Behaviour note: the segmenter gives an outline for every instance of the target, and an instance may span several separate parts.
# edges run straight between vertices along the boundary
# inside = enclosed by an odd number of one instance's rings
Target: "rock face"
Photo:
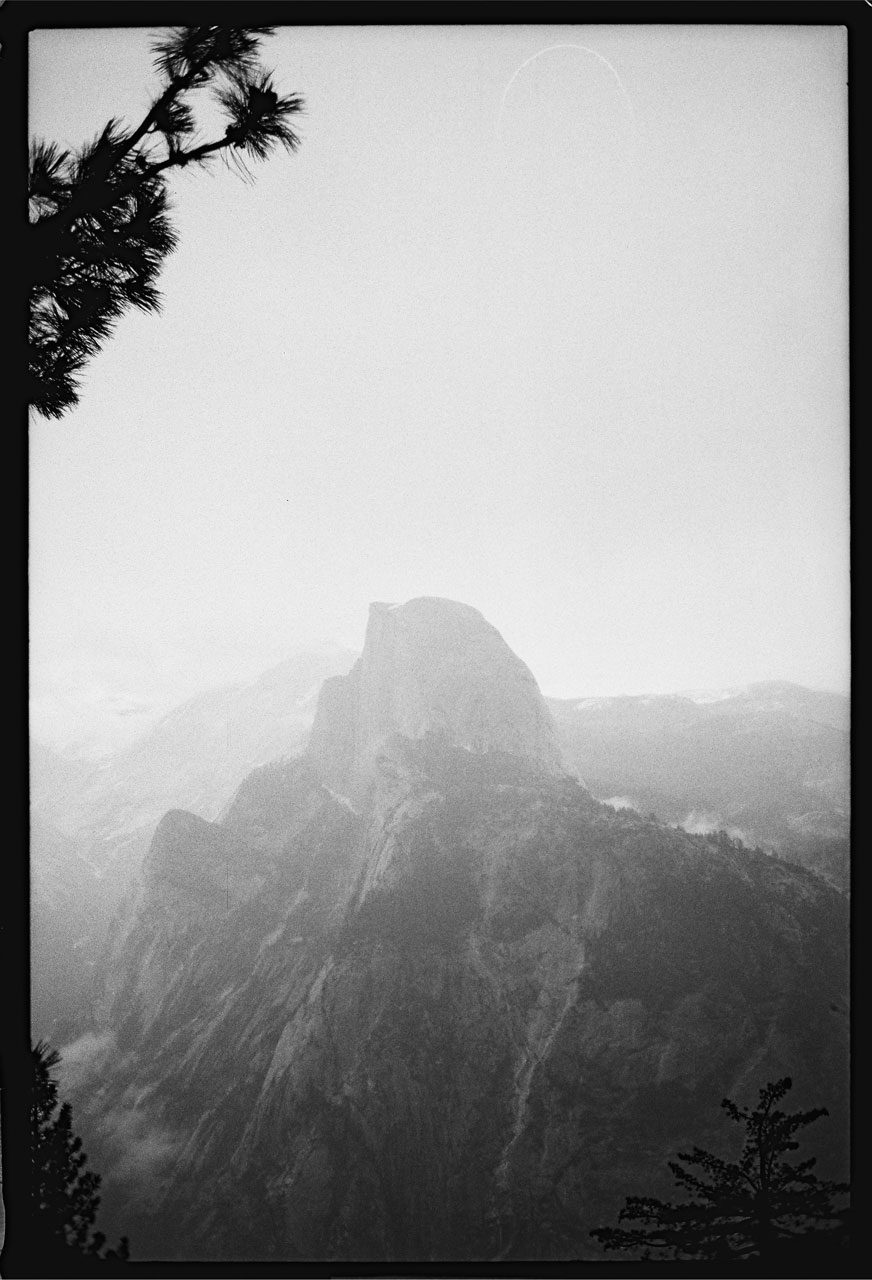
[[[31,891],[31,1023],[35,1040],[53,1034],[56,1045],[73,1039],[77,1033],[76,1011],[89,1006],[95,966],[101,958],[100,941],[107,928],[107,909],[98,876],[70,838],[35,813],[30,824],[30,843],[32,854]]]
[[[301,749],[310,729],[320,686],[325,676],[348,670],[356,655],[339,650],[297,654],[250,683],[207,691],[180,705],[134,743],[101,763],[70,762],[36,743],[31,744],[31,805],[36,833],[30,845],[33,876],[42,888],[34,900],[34,925],[39,940],[34,975],[34,1034],[61,1043],[87,1022],[90,1012],[89,976],[94,956],[104,944],[107,922],[120,913],[125,897],[130,895],[158,822],[169,809],[187,809],[208,820],[216,819],[228,805],[243,779],[254,767]],[[59,922],[42,887],[58,878],[57,841],[63,841],[70,851],[65,863],[64,920]],[[41,835],[50,830],[56,834],[50,842]],[[66,945],[72,934],[76,946]]]
[[[92,1163],[104,1173],[103,1230],[129,1232],[137,1258],[238,1259],[539,1259],[596,1257],[587,1231],[613,1219],[626,1194],[669,1193],[666,1160],[696,1143],[730,1152],[717,1105],[724,1094],[750,1100],[767,1080],[791,1074],[796,1106],[827,1105],[832,1115],[815,1149],[826,1172],[844,1167],[847,1094],[847,906],[844,897],[813,874],[721,837],[696,836],[599,803],[558,765],[550,724],[530,674],[476,611],[448,602],[425,600],[374,609],[364,655],[350,675],[325,689],[308,753],[253,772],[218,824],[171,812],[160,824],[143,870],[136,908],[115,935],[92,1052],[72,1096]]]
[[[379,751],[395,733],[414,740],[429,735],[451,745],[479,753],[499,751],[533,761],[552,772],[559,771],[560,754],[551,717],[531,672],[476,609],[451,601],[425,596],[402,605],[372,604],[364,650],[349,675],[325,681],[309,744],[309,756],[338,787],[358,794],[370,785]]]

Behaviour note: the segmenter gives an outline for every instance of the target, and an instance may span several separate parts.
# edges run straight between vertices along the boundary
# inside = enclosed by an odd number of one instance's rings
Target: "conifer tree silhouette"
[[[638,1227],[596,1228],[589,1233],[607,1250],[630,1251],[652,1259],[725,1260],[748,1259],[769,1262],[828,1255],[847,1248],[847,1210],[834,1203],[848,1194],[848,1184],[822,1181],[813,1172],[815,1157],[794,1163],[784,1157],[799,1147],[794,1134],[828,1113],[825,1108],[788,1114],[776,1108],[793,1084],[787,1076],[760,1089],[758,1105],[752,1112],[725,1098],[720,1105],[731,1120],[745,1127],[745,1140],[739,1160],[733,1163],[697,1147],[668,1163],[678,1189],[693,1198],[680,1203],[668,1203],[652,1197],[628,1197],[618,1221],[641,1223]]]
[[[155,64],[162,81],[146,115],[135,128],[125,129],[113,118],[94,140],[72,153],[40,139],[31,146],[28,189],[29,223],[30,352],[26,399],[45,417],[62,417],[78,400],[78,377],[84,365],[102,346],[118,318],[130,307],[156,312],[160,301],[155,282],[166,256],[176,247],[177,237],[170,223],[166,173],[189,165],[203,166],[220,154],[232,158],[243,177],[252,178],[244,159],[264,160],[277,144],[293,152],[301,141],[288,122],[304,108],[300,95],[279,96],[271,75],[257,63],[260,39],[273,33],[274,27],[191,26],[173,29],[154,44]],[[208,142],[198,142],[196,117],[188,95],[210,86],[227,122],[223,135]]]
[[[78,1273],[87,1262],[87,1268],[105,1269],[99,1265],[110,1260],[126,1261],[129,1255],[128,1240],[123,1237],[117,1250],[104,1251],[106,1236],[93,1229],[99,1204],[100,1175],[86,1169],[87,1158],[80,1138],[73,1132],[71,1104],[65,1102],[59,1106],[58,1085],[51,1072],[61,1061],[57,1052],[41,1040],[31,1050],[32,1087],[31,1098],[31,1237],[35,1255],[48,1262],[63,1265],[65,1274]]]

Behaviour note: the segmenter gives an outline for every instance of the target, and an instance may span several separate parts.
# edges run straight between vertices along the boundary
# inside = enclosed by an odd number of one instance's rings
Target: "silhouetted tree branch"
[[[154,44],[155,64],[163,83],[141,123],[127,131],[113,118],[94,140],[72,153],[40,139],[31,147],[28,191],[29,203],[30,355],[27,399],[45,417],[60,417],[77,402],[79,371],[104,343],[118,318],[131,306],[148,312],[160,309],[155,282],[166,256],[176,247],[177,237],[170,223],[166,173],[175,168],[206,165],[220,153],[233,159],[242,176],[251,177],[244,159],[264,160],[277,145],[294,152],[300,140],[289,121],[304,108],[300,95],[279,96],[271,75],[258,64],[259,42],[275,28],[198,26],[175,29]],[[208,141],[198,139],[195,112],[185,95],[210,85],[227,121],[223,135]]]

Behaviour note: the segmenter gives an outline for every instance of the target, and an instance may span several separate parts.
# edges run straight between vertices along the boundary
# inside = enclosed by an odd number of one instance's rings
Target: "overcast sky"
[[[171,180],[180,245],[162,273],[163,314],[129,315],[87,370],[80,405],[59,423],[34,417],[31,426],[31,614],[34,729],[49,741],[84,740],[97,724],[122,734],[205,684],[248,677],[313,641],[360,646],[369,602],[440,594],[477,606],[532,669],[545,693],[580,695],[678,691],[778,678],[840,690],[848,684],[847,176],[846,36],[842,28],[629,26],[282,28],[263,48],[283,90],[305,95],[302,148],[257,166],[252,186],[221,165]],[[31,131],[75,147],[115,115],[138,120],[154,86],[147,30],[36,32],[31,41]]]

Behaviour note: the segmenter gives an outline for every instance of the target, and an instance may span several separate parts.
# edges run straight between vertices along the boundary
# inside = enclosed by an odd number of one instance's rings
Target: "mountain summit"
[[[551,775],[560,771],[561,756],[551,715],[531,672],[480,613],[468,605],[436,597],[420,597],[403,604],[372,603],[364,650],[349,674],[327,680],[322,689],[309,747],[309,757],[327,780],[343,792],[357,793],[369,783],[380,751],[396,733],[413,740],[427,737],[480,754],[499,752],[533,761]]]

